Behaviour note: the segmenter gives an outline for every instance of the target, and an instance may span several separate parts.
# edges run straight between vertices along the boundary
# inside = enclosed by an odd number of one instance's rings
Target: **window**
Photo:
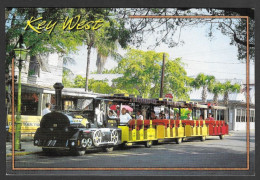
[[[220,110],[218,111],[219,115],[219,120],[224,120],[224,110]]]
[[[237,109],[236,118],[236,122],[240,122],[241,120],[240,121],[241,117],[241,109]]]
[[[250,122],[255,122],[255,110],[250,110]]]
[[[64,110],[70,110],[75,109],[74,104],[74,102],[72,101],[67,100],[65,101],[64,102]]]
[[[247,110],[243,109],[242,110],[241,122],[245,122],[246,120],[246,111]]]

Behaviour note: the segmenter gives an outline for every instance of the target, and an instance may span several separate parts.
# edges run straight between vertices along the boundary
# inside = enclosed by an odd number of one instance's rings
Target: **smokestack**
[[[55,83],[53,87],[55,88],[55,97],[56,103],[55,110],[61,110],[62,106],[61,105],[62,99],[61,101],[62,90],[64,87],[62,83],[57,83],[59,82]]]

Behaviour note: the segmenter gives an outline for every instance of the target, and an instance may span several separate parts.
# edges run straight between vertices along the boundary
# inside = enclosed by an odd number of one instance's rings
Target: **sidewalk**
[[[38,147],[33,145],[33,141],[23,141],[25,142],[21,142],[21,148],[25,150],[23,151],[15,151],[15,156],[21,156],[29,154],[39,153],[43,150],[42,149]],[[12,142],[6,142],[6,157],[11,157],[12,155]]]

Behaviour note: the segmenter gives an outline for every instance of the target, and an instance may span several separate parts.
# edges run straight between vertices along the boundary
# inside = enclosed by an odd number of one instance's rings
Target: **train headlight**
[[[71,146],[75,146],[75,142],[73,140],[71,143]]]

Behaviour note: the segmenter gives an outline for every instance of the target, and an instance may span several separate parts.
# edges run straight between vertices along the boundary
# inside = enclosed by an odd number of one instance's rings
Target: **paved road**
[[[46,167],[51,168],[89,168],[99,167],[132,168],[152,167],[155,168],[179,167],[196,168],[246,168],[246,132],[233,132],[230,136],[226,136],[224,140],[221,140],[217,137],[208,137],[206,141],[202,142],[199,140],[193,139],[178,145],[174,142],[165,142],[147,149],[142,145],[136,145],[123,150],[117,149],[112,152],[108,153],[97,150],[87,152],[84,156],[61,155],[51,156],[47,156],[41,153],[15,157],[15,167],[28,168],[42,168]],[[7,170],[8,174],[58,174],[75,174],[98,175],[254,175],[255,144],[255,138],[254,133],[251,133],[250,142],[250,171],[172,171],[106,171],[46,171],[10,171],[11,167],[11,157],[7,157]]]

